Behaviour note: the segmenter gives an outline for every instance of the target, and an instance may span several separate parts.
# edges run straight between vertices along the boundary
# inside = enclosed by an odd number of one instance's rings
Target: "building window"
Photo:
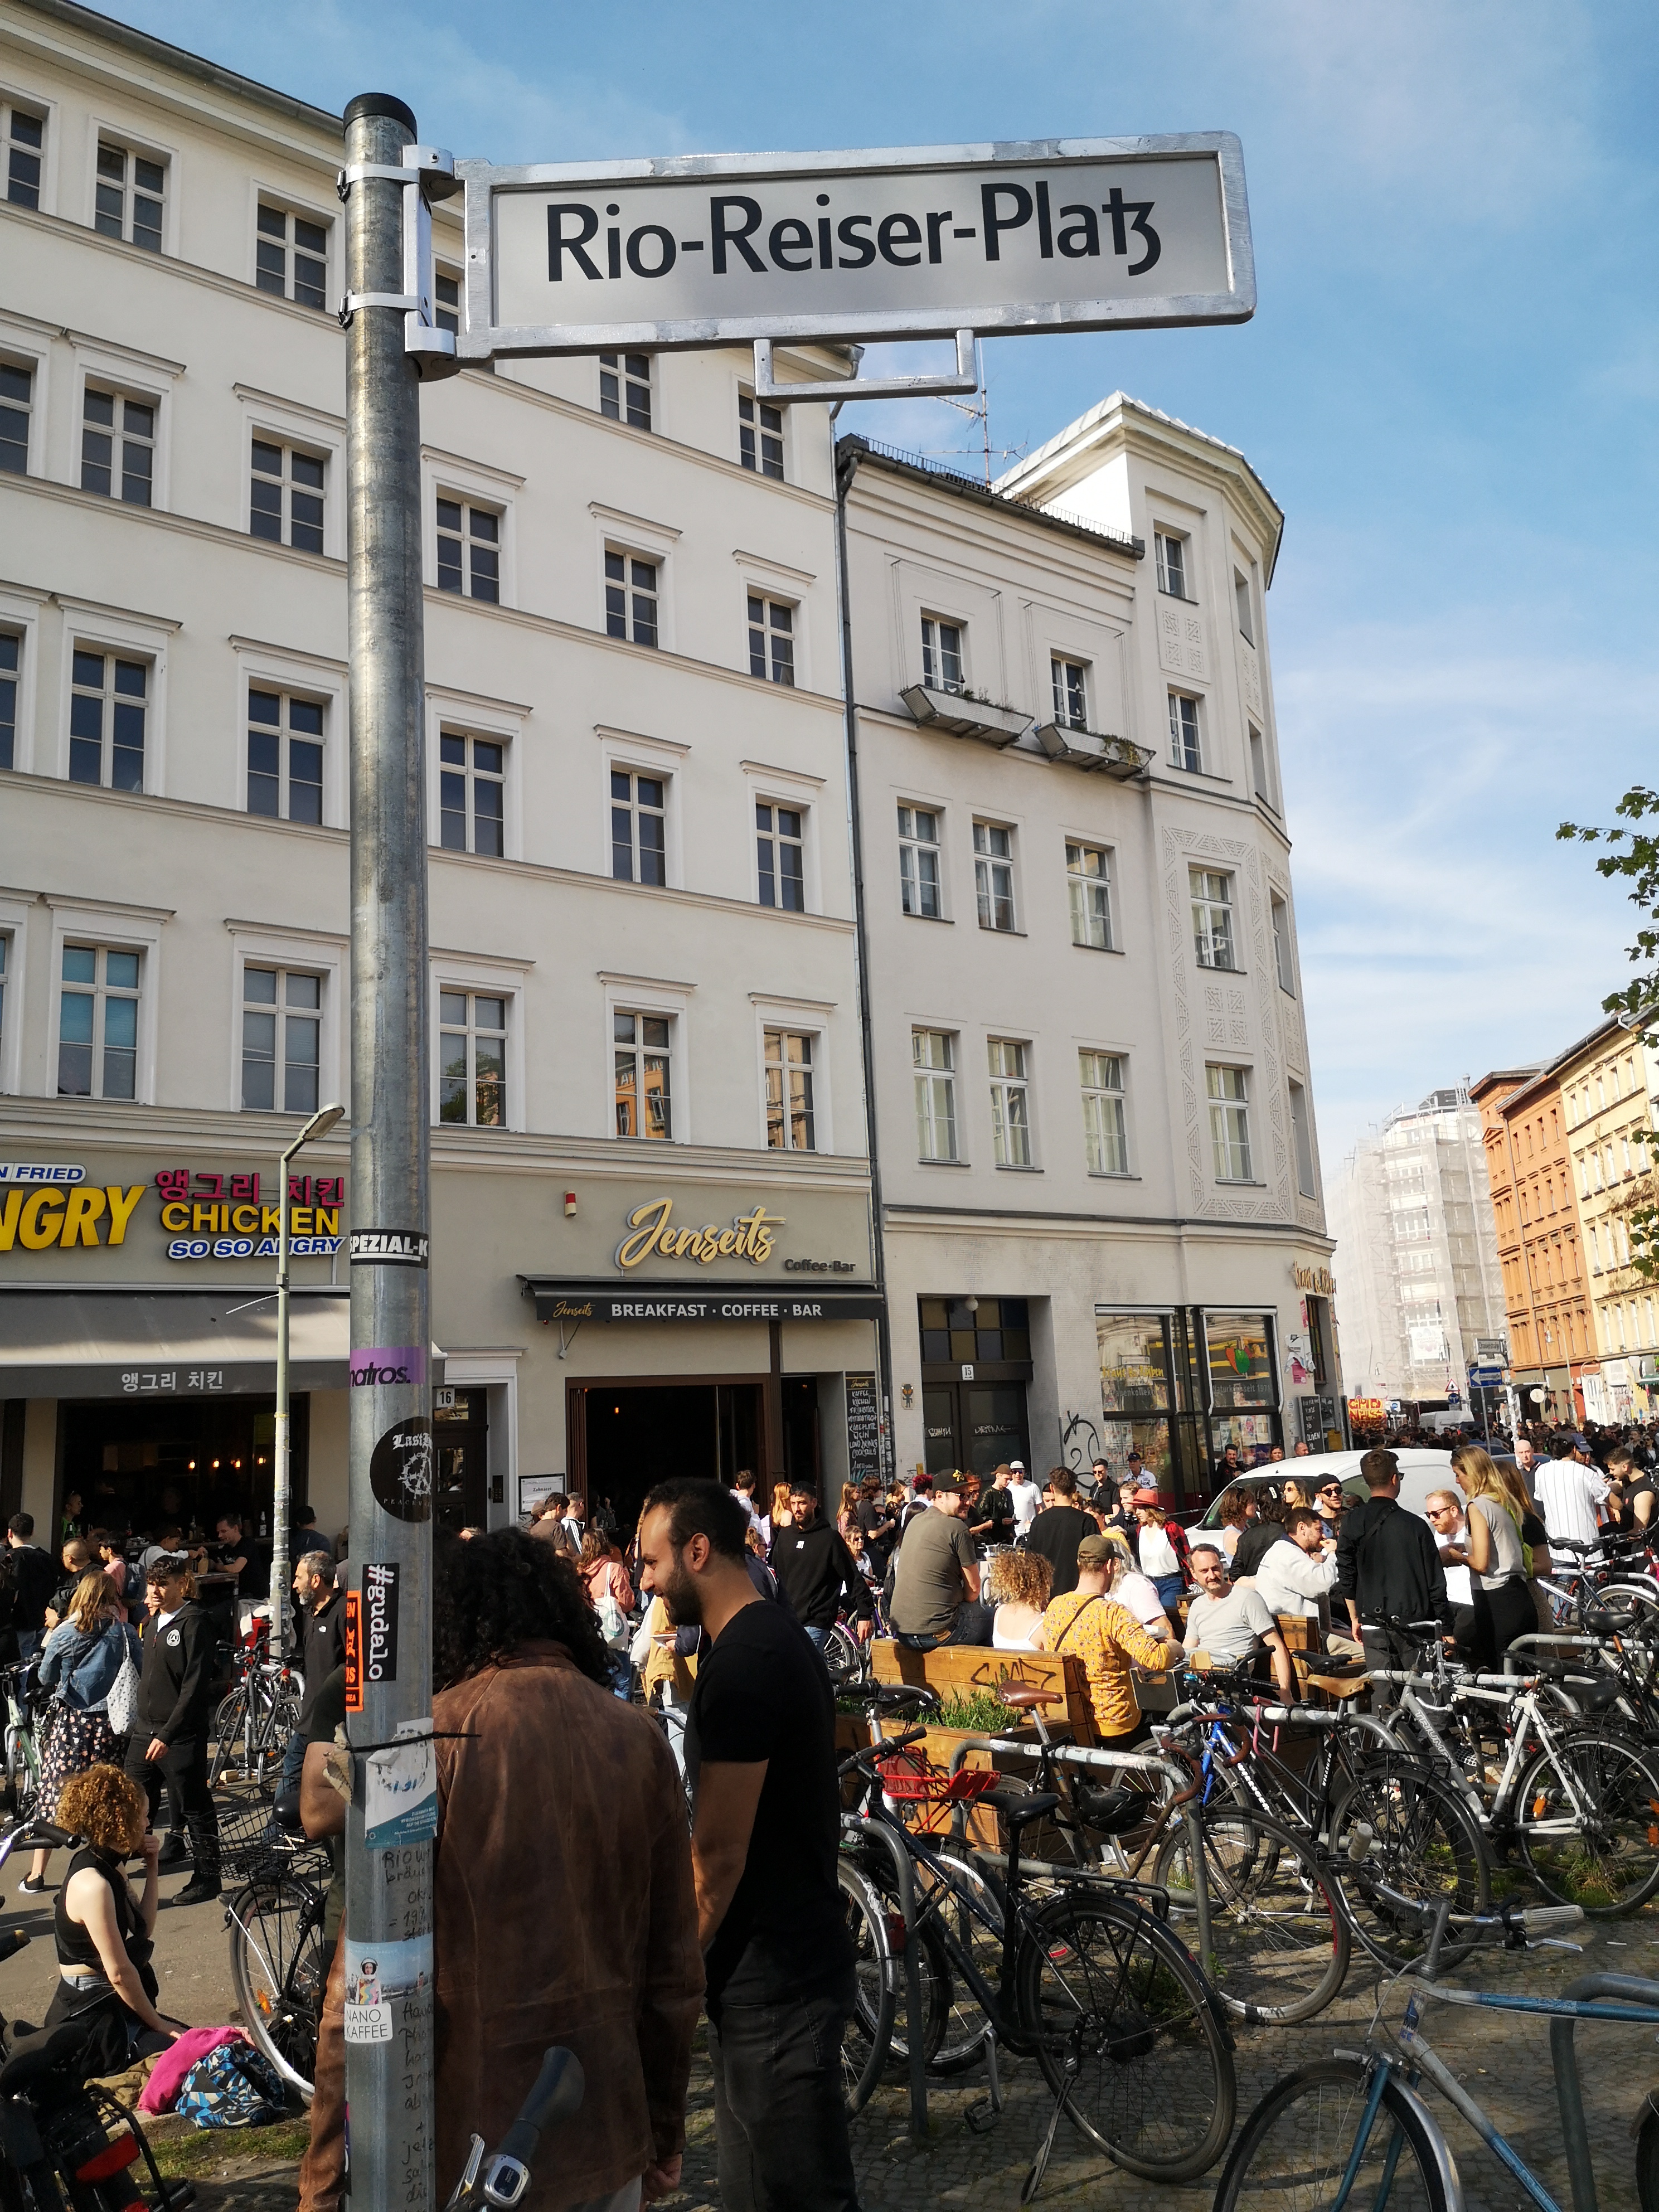
[[[1295,995],[1289,919],[1287,902],[1276,896],[1271,896],[1270,903],[1277,978],[1280,989],[1291,996]]]
[[[1031,1165],[1031,1152],[1026,1044],[1023,1042],[994,1038],[988,1042],[994,1158],[998,1167],[1027,1168]]]
[[[4,149],[6,197],[9,203],[31,209],[39,210],[46,125],[44,118],[11,105],[0,109],[0,143]]]
[[[0,361],[0,471],[24,474],[27,471],[30,421],[32,409],[33,369],[12,362]]]
[[[1015,927],[1011,830],[975,821],[973,830],[976,896],[979,925],[985,929],[1012,932]]]
[[[83,396],[81,483],[83,490],[147,507],[152,503],[155,422],[155,405],[88,386]]]
[[[802,811],[757,801],[756,810],[759,903],[798,912],[805,911]]]
[[[440,734],[440,843],[444,849],[500,857],[504,855],[504,744],[445,731]]]
[[[326,307],[328,227],[261,202],[257,216],[256,283],[260,290],[319,310]]]
[[[247,965],[243,976],[242,1051],[242,1103],[244,1109],[312,1114],[319,1103],[319,1066],[321,980],[318,975]]]
[[[1172,691],[1169,696],[1169,717],[1171,765],[1192,773],[1201,773],[1202,764],[1199,703],[1197,698]]]
[[[665,885],[665,780],[620,769],[611,770],[612,871],[615,879]]]
[[[1232,878],[1228,874],[1189,867],[1192,917],[1196,957],[1200,967],[1231,970],[1237,968],[1231,895]]]
[[[1060,726],[1081,731],[1088,728],[1085,668],[1083,665],[1055,658],[1050,660],[1054,722]]]
[[[459,336],[460,326],[461,296],[460,278],[440,271],[435,274],[434,310],[434,322],[437,328]]]
[[[651,385],[651,356],[639,353],[602,353],[599,356],[600,410],[604,416],[648,432],[652,428]]]
[[[58,1095],[131,1101],[135,1098],[141,954],[88,945],[65,945],[63,952],[58,1035]]]
[[[764,1035],[765,1070],[767,1091],[767,1143],[769,1149],[815,1150],[812,1056],[813,1041],[811,1036],[769,1029]]]
[[[251,687],[248,696],[248,756],[247,810],[252,814],[313,824],[322,823],[324,708],[321,702]]]
[[[69,780],[119,790],[143,791],[149,668],[147,663],[76,647],[73,653]]]
[[[1089,1172],[1098,1175],[1126,1175],[1128,1171],[1124,1068],[1121,1056],[1085,1049],[1079,1053],[1079,1066]]]
[[[793,606],[750,594],[747,599],[750,669],[750,676],[793,687],[794,681]]]
[[[319,555],[324,551],[324,501],[325,463],[322,457],[256,439],[252,442],[249,532],[257,538]]]
[[[924,616],[921,620],[923,685],[948,693],[960,693],[964,690],[962,627]]]
[[[900,804],[897,810],[902,906],[904,914],[934,919],[941,917],[939,817],[935,812]]]
[[[11,770],[15,763],[15,738],[22,645],[22,639],[15,634],[0,632],[0,770]]]
[[[440,1121],[449,1123],[497,1127],[506,1126],[507,999],[445,989],[440,993]]]
[[[113,144],[100,143],[97,158],[94,228],[106,236],[125,240],[158,253],[161,249],[165,173],[163,164]]]
[[[609,549],[605,555],[606,624],[608,635],[653,647],[659,643],[659,565]]]
[[[1252,724],[1247,730],[1253,792],[1255,796],[1271,806],[1272,799],[1267,774],[1266,746],[1261,732]]]
[[[740,460],[744,468],[781,480],[784,478],[783,417],[781,408],[764,403],[757,403],[751,395],[740,394],[738,400]]]
[[[11,938],[4,933],[0,933],[0,1066],[3,1066],[3,1059],[6,1033],[7,981]]]
[[[919,1158],[924,1161],[955,1161],[957,1157],[954,1106],[953,1038],[949,1033],[915,1030],[912,1033],[915,1112]]]
[[[1231,1066],[1211,1064],[1206,1066],[1214,1174],[1218,1182],[1249,1182],[1253,1180],[1249,1122],[1247,1071]]]
[[[1297,1187],[1301,1195],[1311,1199],[1316,1194],[1316,1178],[1305,1087],[1292,1080],[1289,1085],[1289,1097],[1297,1168]]]
[[[1112,935],[1109,854],[1105,850],[1068,841],[1066,847],[1068,896],[1073,942],[1077,945],[1098,949],[1112,949]]]
[[[1155,550],[1158,586],[1161,592],[1182,599],[1188,599],[1187,568],[1187,541],[1185,537],[1158,531],[1155,534]]]
[[[1252,646],[1255,644],[1253,605],[1250,582],[1246,575],[1236,569],[1234,573],[1234,590],[1237,625],[1240,635]]]
[[[617,1136],[672,1140],[671,1059],[671,1023],[669,1018],[618,1010],[612,1012]]]
[[[497,513],[467,503],[440,497],[436,501],[437,583],[440,589],[493,603],[499,603],[501,518]]]

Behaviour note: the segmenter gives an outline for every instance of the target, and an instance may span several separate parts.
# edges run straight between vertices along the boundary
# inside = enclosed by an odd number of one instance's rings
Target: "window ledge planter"
[[[943,691],[917,684],[902,690],[901,697],[918,724],[955,736],[972,738],[1003,749],[1015,742],[1030,725],[1030,716],[1022,711],[979,702],[963,694]]]
[[[1126,781],[1142,774],[1152,757],[1152,750],[1120,737],[1109,736],[1049,721],[1038,726],[1036,734],[1045,753],[1054,761],[1091,770],[1102,770],[1116,780]]]

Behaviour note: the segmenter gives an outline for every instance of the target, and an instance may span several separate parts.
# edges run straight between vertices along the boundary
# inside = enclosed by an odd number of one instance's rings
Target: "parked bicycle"
[[[226,1880],[239,1884],[225,1900],[225,1923],[229,1932],[231,1976],[240,2015],[250,2035],[289,2086],[308,2101],[313,2087],[316,2049],[329,1962],[322,1928],[332,1863],[326,1845],[310,1842],[280,1825],[270,1800],[257,1796],[221,1802],[217,1808],[222,1872]]]
[[[538,2149],[540,2135],[553,2120],[569,2117],[580,2109],[586,2087],[582,2068],[572,2051],[556,2045],[546,2051],[539,2075],[498,2149],[486,2158],[483,2138],[472,2136],[466,2165],[446,2207],[446,2212],[480,2212],[486,2205],[499,2212],[511,2212],[524,2198],[532,2185],[531,2162]]]
[[[27,1820],[34,1815],[38,1803],[41,1765],[35,1741],[33,1720],[27,1690],[31,1666],[27,1663],[0,1668],[0,1691],[5,1701],[3,1784],[0,1784],[0,1802],[8,1820]]]
[[[290,1735],[296,1726],[303,1692],[303,1680],[285,1659],[269,1656],[269,1622],[260,1620],[240,1642],[234,1655],[238,1679],[234,1688],[221,1701],[214,1717],[215,1747],[209,1774],[209,1787],[235,1782],[274,1790]]]

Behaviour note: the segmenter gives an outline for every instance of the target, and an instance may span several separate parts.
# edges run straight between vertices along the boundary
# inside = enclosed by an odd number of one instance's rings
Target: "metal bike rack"
[[[1620,2017],[1588,2010],[1584,2014],[1552,2019],[1550,2040],[1574,2212],[1599,2212],[1575,2048],[1576,2017]],[[1601,1998],[1621,1999],[1650,2010],[1659,2004],[1659,1984],[1626,1975],[1604,1973],[1584,1977],[1569,1985],[1562,1994],[1566,2000],[1577,2002]]]

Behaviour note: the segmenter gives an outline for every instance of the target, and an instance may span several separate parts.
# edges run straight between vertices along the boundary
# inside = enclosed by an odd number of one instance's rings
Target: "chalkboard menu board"
[[[856,1484],[866,1479],[880,1480],[881,1472],[879,1406],[877,1381],[875,1376],[848,1374],[845,1380],[846,1412],[850,1480]]]

